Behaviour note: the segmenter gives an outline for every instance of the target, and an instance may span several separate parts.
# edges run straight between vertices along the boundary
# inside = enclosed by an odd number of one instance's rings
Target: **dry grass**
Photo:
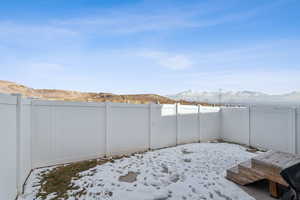
[[[42,199],[46,199],[49,194],[56,193],[55,197],[51,200],[68,199],[68,191],[74,190],[78,191],[73,196],[79,197],[86,194],[85,189],[78,190],[81,189],[72,183],[72,180],[81,179],[80,171],[81,172],[88,170],[97,166],[97,165],[101,165],[113,161],[109,159],[104,160],[92,160],[79,162],[57,167],[51,170],[45,171],[40,174],[41,175],[40,182],[41,188],[40,188],[36,197],[40,197]],[[92,175],[94,174],[89,174]]]
[[[242,146],[246,148],[246,151],[253,153],[260,152],[266,152],[266,150],[257,148],[255,147],[243,144],[241,144],[237,142],[226,141],[221,139],[219,139],[213,142],[219,143],[223,143],[234,144]]]

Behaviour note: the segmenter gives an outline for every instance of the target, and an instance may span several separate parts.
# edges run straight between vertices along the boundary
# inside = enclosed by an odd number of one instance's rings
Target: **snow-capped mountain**
[[[204,91],[200,92],[189,90],[172,95],[168,95],[168,97],[177,100],[183,99],[183,100],[203,102],[217,103],[221,102],[222,103],[227,103],[250,104],[287,104],[300,105],[300,92],[294,92],[283,94],[277,95],[273,95],[260,92],[250,91],[239,91],[235,92],[231,91],[226,91],[218,92],[220,91],[210,92]]]

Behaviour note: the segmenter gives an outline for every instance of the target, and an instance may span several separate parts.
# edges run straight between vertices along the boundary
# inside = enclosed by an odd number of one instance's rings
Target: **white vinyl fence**
[[[177,124],[178,128],[177,142],[179,144],[184,144],[194,142],[199,142],[200,138],[200,131],[199,126],[200,128],[199,115],[199,110],[198,106],[185,105],[181,105],[183,106],[178,107],[178,111],[177,120],[178,120]]]
[[[172,146],[179,144],[194,142],[199,142],[201,138],[199,111],[198,106],[171,105],[141,104],[103,103],[64,102],[32,100],[32,121],[31,125],[32,129],[32,168],[47,166],[64,163],[95,158],[103,156],[114,156],[146,151],[150,149],[155,149]],[[217,119],[219,116],[219,110],[211,109],[211,113],[215,113],[210,120],[217,122],[206,127],[206,139],[214,139],[219,138],[217,131],[220,126]],[[204,119],[206,113],[202,113]]]
[[[170,146],[175,146],[177,143],[177,126],[176,128],[177,120],[177,106],[175,105],[161,105],[151,104],[152,108],[152,111],[150,120],[151,126],[150,125],[151,131],[151,136],[150,141],[151,149],[157,149]]]
[[[109,104],[110,113],[108,117],[108,121],[107,144],[107,155],[119,155],[148,150],[150,147],[150,113],[149,106],[144,104],[139,105],[129,104]]]
[[[296,153],[299,154],[300,154],[300,108],[297,108],[296,111],[296,129],[295,127],[296,131],[295,129],[296,135]]]
[[[145,105],[113,103],[69,102],[46,101],[21,98],[22,96],[0,95],[0,128],[3,140],[0,140],[0,153],[3,163],[0,170],[0,199],[14,199],[16,195],[22,191],[22,187],[31,170],[35,168],[107,156],[121,155],[173,146],[180,144],[220,138],[219,132],[220,128],[220,108],[174,105],[159,105],[155,104]]]
[[[300,141],[299,137],[300,135],[299,129],[300,125],[299,115],[300,113],[298,108],[269,106],[252,106],[248,108],[244,107],[222,108],[221,115],[222,120],[221,125],[221,138],[226,141],[234,142],[249,145],[257,148],[278,150],[280,151],[292,153],[299,153]]]
[[[250,130],[249,123],[249,108],[245,107],[240,108],[238,107],[229,108],[231,107],[227,108],[222,108],[221,117],[222,118],[221,125],[221,136],[223,140],[243,144],[249,145],[250,136],[249,131]]]
[[[201,106],[199,111],[200,117],[200,141],[208,141],[212,139],[220,139],[221,129],[221,122],[220,107],[215,107]]]
[[[152,104],[144,105],[113,103],[69,102],[47,101],[21,98],[21,95],[6,95],[0,94],[0,128],[1,132],[0,149],[1,162],[0,169],[0,199],[13,200],[17,194],[22,192],[22,187],[32,169],[53,165],[107,156],[121,155],[173,146],[187,143],[219,139],[265,149],[270,149],[293,153],[300,153],[300,108],[267,106],[237,107],[221,107],[191,106],[175,104],[171,105],[162,105]]]
[[[17,99],[18,102],[17,107],[17,119],[19,124],[17,127],[17,138],[18,136],[17,145],[17,151],[18,149],[17,158],[17,162],[19,162],[17,166],[18,171],[17,173],[18,191],[22,191],[23,184],[26,180],[32,168],[32,162],[31,164],[32,159],[31,150],[32,145],[31,128],[31,102],[30,100],[21,98],[21,96],[18,96]],[[19,120],[18,118],[19,115]]]
[[[40,167],[62,163],[77,161],[87,159],[104,156],[106,152],[106,108],[105,104],[101,103],[54,102],[33,100],[32,103],[32,168]]]
[[[17,125],[17,100],[15,97],[3,95],[0,94],[0,121],[1,129],[0,152],[0,156],[1,160],[0,169],[0,199],[12,200],[16,197],[17,191],[17,129],[16,131]]]
[[[253,107],[250,111],[250,135],[251,133],[250,145],[267,149],[274,149],[286,152],[296,153],[296,121],[295,123],[296,115],[296,109],[290,108],[262,107]]]

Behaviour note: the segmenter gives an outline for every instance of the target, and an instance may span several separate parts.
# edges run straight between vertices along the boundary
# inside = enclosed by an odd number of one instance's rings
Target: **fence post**
[[[199,142],[201,142],[201,106],[199,103],[198,108],[198,130]]]
[[[180,103],[176,103],[176,145],[178,145],[178,141],[179,129],[179,117],[180,109],[179,111],[180,107]]]
[[[33,145],[34,145],[33,141],[33,137],[34,133],[33,134],[34,128],[33,130],[34,125],[34,121],[33,119],[34,113],[33,102],[34,98],[29,98],[30,100],[30,155],[31,161],[30,159],[31,170],[34,169],[33,160]]]
[[[105,151],[106,156],[110,156],[109,147],[109,141],[108,143],[110,130],[110,125],[111,119],[110,121],[111,113],[111,104],[110,102],[106,102],[105,104],[106,116],[106,124],[105,139]]]
[[[297,110],[296,108],[292,108],[292,118],[293,122],[292,127],[293,125],[293,134],[291,138],[291,149],[292,153],[296,154],[297,152]]]
[[[149,105],[149,132],[148,139],[148,143],[149,151],[152,147],[151,146],[152,140],[151,142],[152,138],[152,132],[153,118],[152,120],[153,114],[153,105],[151,102]]]
[[[298,133],[299,135],[298,131],[299,133],[298,121],[298,117],[299,111],[297,107],[295,109],[295,150],[296,154],[299,154],[299,145],[298,147],[299,143],[298,142],[299,138],[297,137],[299,137]]]
[[[21,141],[20,143],[21,133],[21,121],[22,103],[22,98],[21,94],[11,94],[16,97],[17,101],[16,108],[16,185],[17,192],[19,195],[22,191],[22,187],[20,183],[21,178],[20,177],[20,166],[21,168],[20,159],[20,149]]]
[[[219,115],[219,139],[223,140],[224,139],[223,134],[224,136],[223,131],[223,108],[224,107],[220,106]]]
[[[251,146],[251,111],[252,107],[250,104],[248,107],[248,116],[249,120],[248,118],[249,122],[248,134],[249,136],[248,141],[248,145]]]

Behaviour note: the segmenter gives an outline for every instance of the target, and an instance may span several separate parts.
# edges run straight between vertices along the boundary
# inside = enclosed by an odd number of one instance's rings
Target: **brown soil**
[[[126,174],[127,175],[121,176],[119,177],[119,181],[121,182],[125,182],[132,183],[136,181],[137,179],[138,173],[134,172],[131,172],[131,171]]]

